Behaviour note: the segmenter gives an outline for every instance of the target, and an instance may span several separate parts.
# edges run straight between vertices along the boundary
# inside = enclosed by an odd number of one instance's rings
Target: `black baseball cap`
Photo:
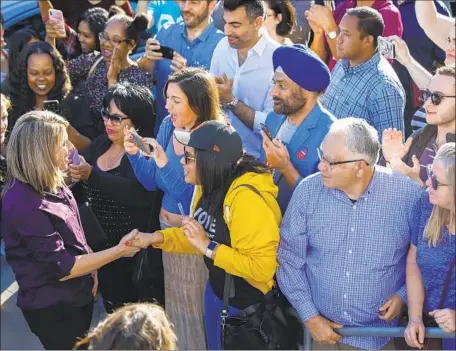
[[[174,136],[178,142],[186,146],[192,147],[198,150],[202,150],[215,153],[214,154],[218,157],[222,158],[230,162],[235,163],[241,158],[243,154],[242,142],[238,133],[230,126],[217,121],[208,121],[201,124],[190,132],[179,130],[174,130]]]

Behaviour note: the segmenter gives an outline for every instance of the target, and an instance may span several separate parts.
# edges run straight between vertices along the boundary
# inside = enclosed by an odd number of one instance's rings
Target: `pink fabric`
[[[398,8],[389,0],[377,0],[373,3],[372,8],[376,9],[381,15],[384,21],[385,25],[383,36],[386,37],[393,35],[398,35],[396,36],[402,37],[403,31],[403,26],[401,16]],[[334,19],[337,25],[339,25],[341,20],[345,14],[348,9],[355,8],[357,3],[356,0],[346,0],[339,5],[334,11]],[[333,69],[337,61],[331,56],[328,65],[331,71]]]

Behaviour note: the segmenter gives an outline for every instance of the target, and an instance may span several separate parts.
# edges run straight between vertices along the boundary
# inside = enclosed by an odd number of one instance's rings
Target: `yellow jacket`
[[[281,219],[281,212],[276,200],[278,189],[274,182],[271,174],[246,173],[235,180],[230,187],[224,200],[224,218],[230,233],[232,248],[222,244],[218,249],[215,256],[214,265],[235,276],[243,278],[250,284],[264,293],[270,291],[273,285],[273,279],[277,266],[277,251],[279,240],[279,227]],[[189,242],[185,236],[182,228],[171,228],[160,231],[164,237],[164,243],[156,247],[168,252],[184,254],[201,254]],[[201,187],[197,185],[192,203],[191,214],[192,216],[202,193]],[[237,187],[242,184],[249,184],[255,187],[261,194],[263,198],[247,187]]]

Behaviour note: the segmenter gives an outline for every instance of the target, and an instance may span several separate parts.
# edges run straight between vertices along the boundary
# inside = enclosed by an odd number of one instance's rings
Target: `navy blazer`
[[[280,175],[276,184],[279,188],[278,202],[284,214],[291,197],[292,193],[297,184],[304,178],[316,172],[319,161],[317,149],[321,144],[331,125],[337,119],[318,102],[301,124],[297,129],[287,146],[291,162],[300,174],[300,177],[292,189],[288,186],[283,176]],[[278,133],[287,116],[281,115],[272,112],[268,114],[265,122],[274,138]],[[266,157],[263,147],[260,154],[260,160],[266,163]]]

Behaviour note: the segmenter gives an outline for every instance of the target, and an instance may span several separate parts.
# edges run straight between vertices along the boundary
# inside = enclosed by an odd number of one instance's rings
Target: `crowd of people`
[[[305,326],[313,338],[313,349],[379,349],[414,348],[455,349],[456,315],[455,138],[456,116],[455,20],[444,1],[378,0],[317,1],[276,0],[170,1],[82,0],[73,6],[62,0],[39,0],[43,29],[22,28],[5,39],[2,17],[1,40],[1,133],[0,182],[2,187],[1,232],[7,260],[14,272],[19,288],[17,301],[30,329],[47,349],[289,349],[302,345],[299,329]],[[404,339],[375,336],[341,336],[337,330],[345,326],[392,327],[405,322]],[[90,331],[94,301],[100,297],[109,315]],[[425,338],[424,327],[437,326],[449,335],[441,340]],[[62,10],[62,22],[49,13]],[[132,56],[143,45],[145,54]],[[283,309],[285,318],[275,315]]]

